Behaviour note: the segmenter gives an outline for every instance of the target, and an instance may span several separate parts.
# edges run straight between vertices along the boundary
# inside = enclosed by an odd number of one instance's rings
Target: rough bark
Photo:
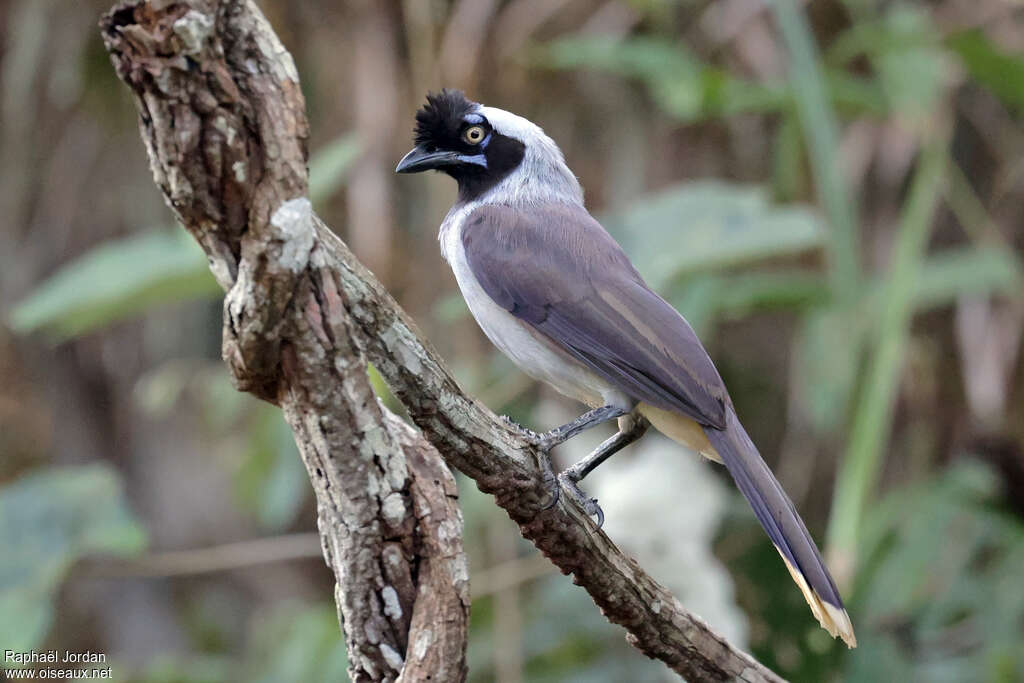
[[[118,73],[134,93],[155,179],[175,213],[208,254],[212,271],[225,289],[223,354],[239,387],[281,406],[294,431],[316,493],[325,557],[338,578],[337,596],[354,680],[393,680],[403,665],[402,680],[450,681],[464,678],[467,593],[460,518],[450,477],[440,458],[475,480],[520,526],[522,532],[561,570],[586,589],[608,619],[627,628],[629,643],[693,681],[779,681],[778,677],[709,629],[613,544],[567,497],[545,511],[548,493],[528,431],[499,418],[464,393],[394,300],[313,212],[307,197],[306,155],[307,121],[294,63],[254,4],[248,0],[151,1],[119,3],[102,21],[104,39]],[[412,429],[377,405],[365,375],[367,360],[378,368],[421,432]]]
[[[246,2],[183,2],[128,3],[117,6],[102,22],[103,35],[118,72],[134,92],[153,173],[170,206],[208,254],[212,271],[225,289],[223,355],[239,388],[279,405],[292,428],[315,492],[324,557],[337,577],[336,599],[349,653],[349,674],[357,681],[463,681],[468,612],[468,571],[461,541],[461,518],[453,476],[423,437],[379,405],[368,380],[365,360],[354,345],[349,319],[340,305],[338,276],[327,247],[317,239],[307,194],[305,107],[293,62],[257,9]]]

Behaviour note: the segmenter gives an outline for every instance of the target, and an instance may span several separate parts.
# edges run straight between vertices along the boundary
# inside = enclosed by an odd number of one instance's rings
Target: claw
[[[533,445],[535,445],[543,438],[544,434],[539,434],[522,425],[506,415],[501,415],[500,420],[515,431],[525,434],[527,441]]]
[[[598,504],[597,500],[593,498],[589,498],[582,507],[589,517],[596,517],[596,524],[599,529],[603,526],[604,520],[604,514],[602,509]]]
[[[584,511],[588,516],[597,518],[596,523],[599,529],[603,526],[604,520],[604,514],[596,499],[588,497],[579,487],[577,481],[573,476],[571,468],[558,476],[558,480],[566,490],[572,500],[574,500]]]
[[[550,500],[538,510],[543,511],[553,508],[558,502],[560,498],[561,488],[558,478],[553,469],[550,457],[548,456],[547,451],[541,450],[541,456],[539,460],[539,465],[543,471],[545,485],[548,489]]]
[[[550,500],[539,509],[539,511],[545,511],[554,507],[560,499],[561,488],[557,480],[553,478],[549,480],[550,479],[545,478],[545,482],[548,486]]]
[[[557,440],[553,438],[550,432],[540,433],[520,427],[526,433],[528,442],[539,452],[546,455],[558,444]]]
[[[507,415],[503,414],[499,416],[503,422],[511,427],[529,432],[531,430],[528,430]]]

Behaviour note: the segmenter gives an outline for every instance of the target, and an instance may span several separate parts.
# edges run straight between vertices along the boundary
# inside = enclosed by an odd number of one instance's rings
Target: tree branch
[[[549,495],[526,431],[498,417],[464,393],[394,300],[314,213],[307,199],[306,154],[307,124],[294,63],[250,0],[154,0],[120,3],[102,21],[103,36],[118,73],[134,92],[155,178],[173,210],[208,254],[213,272],[225,289],[223,354],[240,388],[280,405],[293,429],[317,496],[325,556],[339,578],[337,597],[355,680],[391,680],[404,661],[403,680],[426,680],[427,664],[443,668],[448,653],[459,651],[452,670],[433,669],[433,681],[464,678],[466,566],[461,550],[461,522],[448,475],[437,454],[475,480],[520,526],[522,532],[561,570],[586,589],[608,619],[627,628],[629,643],[693,681],[780,681],[778,677],[709,629],[611,542],[566,496],[549,510],[541,510]],[[422,433],[417,433],[377,405],[366,379],[367,360],[377,367]]]
[[[279,405],[292,428],[316,495],[322,551],[337,580],[336,599],[349,653],[349,675],[355,681],[463,681],[468,612],[468,573],[454,479],[422,435],[380,407],[369,383],[364,359],[355,346],[349,318],[337,307],[339,283],[326,246],[317,238],[307,195],[305,107],[292,61],[254,4],[210,1],[129,3],[116,6],[102,21],[103,36],[119,75],[133,90],[155,179],[175,213],[208,254],[214,275],[225,288],[223,354],[238,387]]]

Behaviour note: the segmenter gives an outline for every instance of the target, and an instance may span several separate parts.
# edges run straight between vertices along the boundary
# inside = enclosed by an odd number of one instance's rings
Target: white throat
[[[486,118],[496,132],[520,141],[525,145],[524,158],[517,168],[492,188],[475,200],[475,204],[500,204],[513,206],[534,205],[553,203],[583,204],[583,193],[580,184],[565,163],[563,154],[552,139],[537,125],[522,117],[494,107],[481,106],[476,110]]]
[[[454,266],[456,252],[460,246],[462,224],[468,214],[481,205],[503,205],[517,207],[538,206],[557,203],[583,206],[583,191],[577,179],[565,163],[563,154],[555,143],[539,126],[524,118],[501,109],[479,105],[475,111],[484,116],[497,133],[519,140],[524,144],[524,158],[516,169],[486,192],[470,201],[455,204],[441,224],[438,236],[445,259]]]

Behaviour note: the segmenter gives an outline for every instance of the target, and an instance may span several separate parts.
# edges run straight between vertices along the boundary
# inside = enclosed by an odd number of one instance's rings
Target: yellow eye
[[[466,129],[463,134],[464,140],[470,144],[476,145],[483,141],[485,135],[485,131],[483,127],[478,125],[474,125]]]

